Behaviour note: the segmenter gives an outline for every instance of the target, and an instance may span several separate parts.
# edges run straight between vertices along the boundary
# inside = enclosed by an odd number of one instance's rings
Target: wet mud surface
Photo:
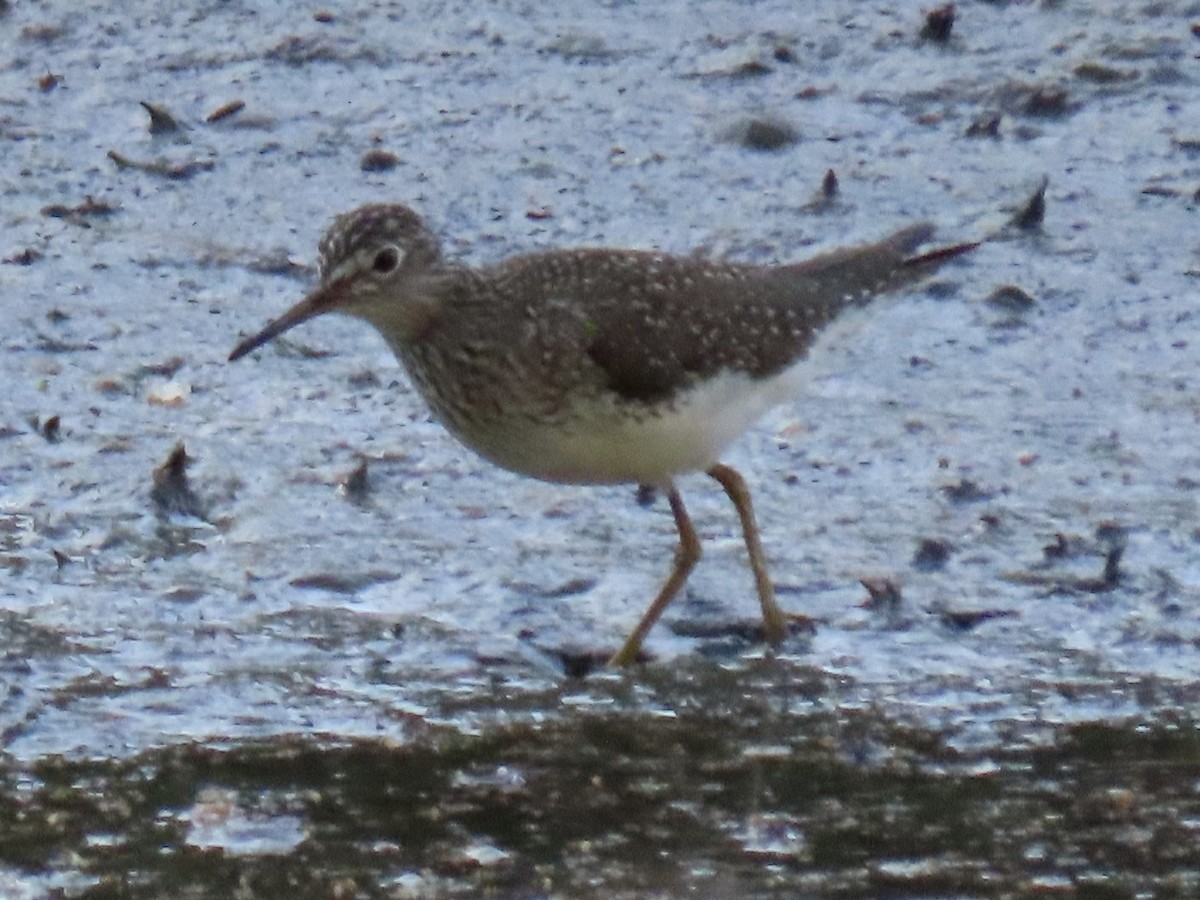
[[[918,5],[707,4],[470,5],[304,10],[289,7],[20,4],[0,5],[0,375],[0,894],[7,896],[452,896],[1191,897],[1200,893],[1200,521],[1200,318],[1200,8],[1186,3],[959,4],[950,27]],[[379,199],[411,204],[471,263],[544,247],[603,243],[759,261],[790,260],[930,219],[945,241],[988,239],[969,259],[885,305],[846,347],[823,357],[806,391],[746,436],[727,458],[750,482],[781,604],[812,621],[771,654],[757,640],[755,595],[732,508],[704,477],[680,483],[707,554],[647,644],[648,662],[625,674],[594,668],[631,628],[668,568],[675,534],[665,502],[626,488],[577,488],[524,481],[469,456],[432,420],[377,336],[350,320],[320,320],[231,366],[228,351],[312,284],[317,238],[334,213]],[[1044,211],[1021,209],[1046,178]]]

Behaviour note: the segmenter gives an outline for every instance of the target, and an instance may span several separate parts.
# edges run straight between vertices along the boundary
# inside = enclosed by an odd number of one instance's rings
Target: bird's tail
[[[836,298],[835,305],[864,303],[875,295],[896,289],[927,276],[946,262],[964,254],[978,246],[978,242],[964,243],[942,247],[919,255],[912,255],[916,248],[931,239],[935,227],[926,221],[906,227],[877,242],[834,250],[782,268],[788,275],[799,276],[811,287],[815,295]]]
[[[980,246],[981,242],[975,241],[942,247],[919,255],[906,257],[902,263],[902,268],[909,270],[914,278],[921,277],[934,271],[947,261],[964,254]]]

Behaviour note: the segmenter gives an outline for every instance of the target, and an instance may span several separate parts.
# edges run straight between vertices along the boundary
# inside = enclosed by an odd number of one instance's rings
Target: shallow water
[[[331,12],[328,22],[291,8],[15,5],[0,13],[0,259],[4,402],[0,407],[0,894],[229,895],[231,889],[319,896],[734,896],[1195,896],[1197,889],[1200,406],[1197,362],[1199,127],[1194,4],[962,5],[948,46],[918,40],[923,9],[708,2],[676,6],[491,4]],[[894,302],[728,457],[750,481],[782,605],[816,622],[769,657],[753,638],[756,603],[732,509],[706,478],[681,484],[707,555],[647,645],[653,660],[627,675],[566,673],[620,643],[668,567],[674,532],[665,502],[639,506],[631,489],[570,488],[524,481],[473,459],[432,422],[379,339],[353,321],[321,320],[233,366],[227,352],[311,285],[316,239],[333,213],[380,198],[409,202],[446,236],[448,250],[475,263],[541,247],[603,243],[760,260],[791,259],[928,218],[946,241],[992,236],[969,260]],[[791,123],[800,141],[777,152],[755,152],[728,140],[755,114]],[[1002,227],[1047,175],[1046,223],[1033,233]],[[141,100],[167,108],[185,127],[152,136]],[[190,458],[185,484],[156,472],[180,443]],[[898,584],[900,600],[870,605],[861,578]],[[1024,312],[986,302],[1005,284],[1034,298]],[[829,167],[842,185],[833,205],[808,205]],[[397,154],[390,171],[359,168],[371,148]],[[998,137],[965,137],[970,123],[998,113]],[[204,118],[235,98],[246,108],[211,125]],[[346,487],[365,459],[366,490]]]

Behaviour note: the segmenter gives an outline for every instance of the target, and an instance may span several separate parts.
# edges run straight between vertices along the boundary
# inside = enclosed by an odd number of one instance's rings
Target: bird
[[[815,366],[814,353],[836,331],[848,331],[874,298],[912,284],[978,245],[967,241],[916,254],[935,230],[927,221],[909,225],[880,240],[829,251],[800,262],[766,265],[669,254],[650,250],[585,247],[530,252],[477,268],[444,256],[440,239],[417,213],[404,204],[377,202],[336,216],[319,243],[319,283],[303,299],[235,347],[228,360],[238,360],[290,329],[329,312],[365,319],[382,336],[437,420],[468,449],[506,470],[549,482],[586,485],[627,483],[661,489],[668,502],[679,537],[669,575],[627,639],[608,661],[619,668],[644,660],[643,642],[701,558],[701,543],[676,484],[683,474],[705,472],[721,486],[738,515],[761,610],[764,638],[774,647],[787,638],[792,620],[777,603],[747,483],[737,470],[720,460],[726,449],[769,409],[795,399]]]

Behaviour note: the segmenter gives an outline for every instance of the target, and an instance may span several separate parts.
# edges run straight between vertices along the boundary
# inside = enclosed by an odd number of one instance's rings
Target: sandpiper
[[[765,267],[643,251],[602,248],[556,250],[517,256],[490,267],[474,268],[442,258],[440,242],[417,214],[402,204],[375,204],[337,216],[320,243],[320,284],[305,298],[232,351],[234,361],[293,327],[323,313],[340,312],[366,320],[383,336],[434,414],[464,445],[504,469],[547,481],[577,484],[631,483],[659,487],[668,499],[680,539],[670,575],[610,665],[625,666],[639,659],[644,639],[688,577],[701,555],[701,545],[675,483],[681,474],[704,471],[720,484],[738,512],[762,611],[764,637],[775,645],[788,634],[788,618],[776,602],[746,482],[736,470],[718,460],[727,447],[771,407],[794,398],[810,372],[809,353],[825,333],[851,319],[875,297],[913,282],[977,245],[964,242],[914,256],[934,230],[926,222],[903,228],[881,241],[840,249],[797,263]]]

